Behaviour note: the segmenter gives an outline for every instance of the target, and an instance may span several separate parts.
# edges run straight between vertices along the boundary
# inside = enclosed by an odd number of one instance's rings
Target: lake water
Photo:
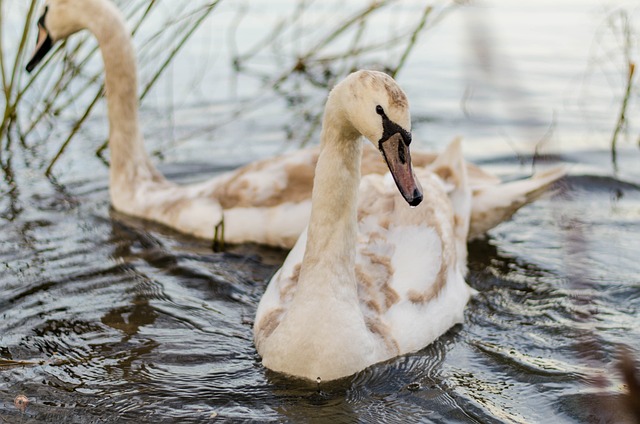
[[[529,206],[470,246],[468,283],[479,292],[466,308],[465,321],[423,350],[372,366],[352,377],[319,386],[290,379],[263,369],[252,342],[252,322],[259,299],[287,252],[253,245],[233,246],[223,253],[212,253],[209,243],[109,210],[107,168],[94,154],[107,135],[104,102],[99,105],[54,168],[55,180],[45,178],[44,170],[93,94],[83,94],[20,141],[16,129],[2,144],[3,179],[0,188],[0,421],[9,423],[232,422],[393,422],[546,423],[625,422],[624,387],[617,365],[622,345],[640,359],[640,133],[638,75],[629,101],[626,127],[619,136],[617,166],[608,151],[620,110],[627,70],[622,21],[630,23],[630,59],[637,63],[640,55],[640,8],[635,2],[586,0],[519,2],[496,0],[449,8],[447,3],[437,3],[433,13],[442,20],[423,31],[397,78],[410,98],[416,147],[439,150],[453,137],[463,135],[466,156],[507,179],[529,175],[534,167],[565,163],[570,173],[553,195]],[[341,22],[368,3],[355,1],[310,2],[301,19],[277,37],[269,35],[280,18],[294,16],[302,2],[280,0],[276,2],[221,2],[176,57],[142,103],[142,122],[149,147],[166,176],[178,181],[196,181],[254,159],[316,141],[326,87],[295,74],[273,89],[273,82]],[[425,8],[421,1],[394,4],[369,18],[362,40],[377,43],[413,27]],[[176,13],[176,3],[164,3],[146,20],[135,37],[141,61],[141,80],[144,86],[167,51],[151,37]],[[309,72],[317,79],[358,66],[394,66],[407,38],[397,44],[327,65],[309,60]],[[3,2],[3,49],[11,52],[27,6],[17,0]],[[27,93],[18,123],[23,130],[42,106],[45,79]],[[265,39],[273,42],[242,61],[240,73],[231,64],[234,52],[246,53]],[[92,60],[70,88],[75,90],[102,68],[99,60]],[[321,51],[324,57],[341,53],[353,31]],[[13,405],[18,394],[31,400],[23,413]],[[135,2],[122,1],[125,10],[132,10]],[[52,62],[48,73],[61,70]]]

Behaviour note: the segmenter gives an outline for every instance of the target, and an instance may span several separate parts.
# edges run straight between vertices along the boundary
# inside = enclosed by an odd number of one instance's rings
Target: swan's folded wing
[[[265,159],[251,163],[221,176],[215,180],[198,185],[194,185],[199,191],[200,195],[213,197],[219,201],[224,209],[255,207],[276,207],[281,204],[296,203],[311,198],[314,174],[319,152],[319,148],[308,148]]]
[[[464,281],[463,272],[458,261],[458,248],[456,240],[454,210],[439,178],[424,168],[418,175],[424,190],[425,200],[415,208],[409,208],[396,193],[392,193],[388,188],[392,183],[391,179],[375,175],[364,177],[361,183],[358,213],[359,233],[355,270],[358,283],[358,295],[367,326],[373,336],[381,339],[389,352],[406,353],[421,348],[432,341],[453,325],[462,321],[464,305],[468,302],[471,291]]]
[[[296,290],[302,262],[306,245],[307,232],[306,227],[287,256],[282,266],[271,279],[264,294],[261,299],[257,310],[254,325],[254,340],[259,351],[260,349],[260,343],[267,338],[279,324],[283,313],[288,309]]]

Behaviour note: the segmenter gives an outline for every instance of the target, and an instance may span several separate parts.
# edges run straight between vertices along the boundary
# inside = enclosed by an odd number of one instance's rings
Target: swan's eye
[[[380,115],[384,115],[384,108],[383,110],[382,106],[378,105],[376,107],[376,113]]]

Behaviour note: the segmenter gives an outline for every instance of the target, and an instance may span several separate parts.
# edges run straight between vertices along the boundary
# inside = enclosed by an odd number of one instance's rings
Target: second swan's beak
[[[44,24],[44,20],[45,14],[38,20],[38,36],[35,50],[33,55],[26,67],[27,72],[31,72],[47,54],[53,45],[53,42]]]
[[[405,200],[412,206],[416,206],[421,203],[423,198],[422,189],[412,170],[410,151],[407,143],[401,133],[396,133],[385,139],[379,141],[379,148],[384,158],[398,188]]]

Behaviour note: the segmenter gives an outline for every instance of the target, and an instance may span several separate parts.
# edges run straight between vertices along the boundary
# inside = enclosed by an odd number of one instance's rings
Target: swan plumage
[[[109,190],[112,205],[115,209],[130,215],[158,222],[184,233],[211,240],[224,220],[224,239],[231,243],[253,242],[291,248],[308,222],[311,206],[310,199],[314,173],[319,153],[319,148],[305,149],[258,161],[198,184],[180,185],[168,181],[151,162],[146,151],[138,120],[136,59],[129,32],[120,11],[108,0],[46,0],[44,13],[40,19],[37,48],[26,69],[32,70],[55,42],[83,29],[89,29],[97,38],[103,58],[110,128],[109,141],[111,165]],[[479,187],[480,196],[473,195],[470,235],[480,235],[510,216],[520,207],[538,197],[561,173],[556,173],[554,178],[524,180],[532,183],[520,184],[505,192],[499,179],[467,162],[470,185]],[[370,146],[364,149],[362,174],[385,173],[386,167],[376,149]],[[414,151],[416,167],[425,167],[435,160],[435,154]]]
[[[36,50],[26,69],[31,71],[46,54],[53,44],[83,29],[88,29],[97,39],[103,59],[109,123],[110,177],[109,191],[112,205],[115,209],[130,215],[158,222],[190,235],[211,239],[224,221],[224,238],[233,243],[254,242],[285,247],[292,246],[307,222],[312,174],[317,156],[313,151],[294,152],[270,159],[256,162],[232,172],[219,175],[208,181],[190,185],[180,185],[170,182],[157,170],[148,157],[138,120],[136,59],[132,43],[123,16],[110,0],[46,0],[44,12],[38,23],[39,30]]]
[[[411,209],[397,192],[390,174],[345,177],[359,164],[361,149],[334,149],[332,145],[363,144],[356,138],[348,138],[349,130],[341,133],[347,140],[324,134],[337,131],[326,127],[342,121],[325,117],[353,109],[368,113],[360,103],[369,104],[369,96],[378,98],[382,95],[375,89],[359,91],[351,85],[363,74],[357,73],[348,77],[331,92],[325,111],[321,156],[315,178],[310,222],[281,267],[272,278],[258,307],[254,324],[254,340],[264,365],[268,368],[301,378],[326,381],[350,375],[370,365],[426,346],[463,318],[463,311],[472,291],[463,280],[466,270],[466,244],[471,208],[471,193],[459,141],[454,141],[447,150],[429,165],[414,171],[422,186],[423,202]],[[343,167],[350,169],[339,180],[334,176]],[[377,73],[367,72],[373,79],[386,78]],[[350,99],[345,93],[351,92],[356,100]],[[351,185],[353,191],[346,190],[343,185]],[[408,114],[408,106],[402,112]]]

